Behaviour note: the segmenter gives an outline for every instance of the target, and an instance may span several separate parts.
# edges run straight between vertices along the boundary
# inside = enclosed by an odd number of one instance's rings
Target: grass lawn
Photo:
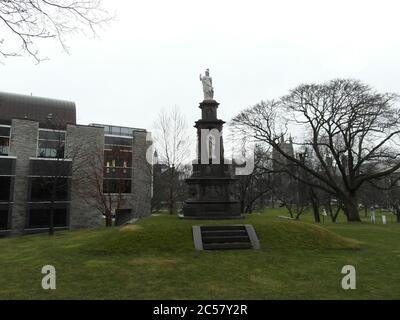
[[[123,228],[72,231],[59,233],[53,238],[43,235],[28,236],[16,238],[0,239],[0,299],[400,299],[400,224],[374,225],[367,222],[356,224],[326,222],[320,226],[313,225],[311,214],[301,217],[305,222],[279,220],[275,217],[283,213],[278,209],[271,209],[261,214],[253,214],[240,221],[230,221],[225,223],[253,223],[261,242],[261,250],[204,252],[195,252],[192,240],[191,225],[221,223],[217,222],[193,222],[166,215],[153,216]],[[41,287],[41,268],[45,265],[55,265],[57,272],[57,291],[44,291]],[[341,287],[342,267],[349,264],[355,266],[357,271],[357,290],[344,291]]]

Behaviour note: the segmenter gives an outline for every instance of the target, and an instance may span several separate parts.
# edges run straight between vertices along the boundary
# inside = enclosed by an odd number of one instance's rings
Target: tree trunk
[[[240,199],[241,213],[244,214],[245,212],[245,201],[243,198],[241,201]]]
[[[245,212],[243,213],[252,213],[253,211],[253,207],[252,203],[251,203],[247,205],[245,209]]]
[[[336,223],[338,217],[340,213],[341,207],[338,207],[336,210],[335,214],[332,216],[332,222],[335,223]]]
[[[328,212],[332,222],[335,223],[336,223],[336,221],[340,212],[340,207],[336,208],[336,212],[334,214],[330,201],[331,201],[329,198],[329,202],[328,202],[325,207]]]
[[[344,205],[344,211],[347,217],[348,222],[361,222],[361,221],[358,209],[358,203],[356,194],[351,194],[348,199],[345,200]]]
[[[51,193],[50,213],[49,220],[49,235],[52,236],[54,235],[54,206],[56,195],[56,183],[53,183]]]
[[[320,216],[318,202],[316,198],[315,194],[313,190],[311,190],[310,195],[310,200],[311,200],[314,217],[315,223],[320,223]]]
[[[320,223],[320,217],[319,210],[318,206],[315,201],[312,201],[312,205],[313,209],[314,219],[316,223]]]
[[[50,209],[49,226],[49,235],[52,236],[54,235],[54,205],[53,201],[50,205]]]
[[[169,213],[170,215],[174,214],[174,206],[175,208],[174,199],[174,191],[172,185],[170,189],[169,200]]]
[[[106,213],[106,227],[112,227],[112,215],[111,211],[107,210]]]
[[[294,218],[293,213],[291,207],[289,207],[289,206],[285,204],[284,206],[288,211],[290,215],[291,218]]]
[[[170,169],[170,173],[169,180],[170,178],[169,184],[170,182],[169,189],[169,214],[171,215],[175,213],[175,168],[173,165],[172,168]]]

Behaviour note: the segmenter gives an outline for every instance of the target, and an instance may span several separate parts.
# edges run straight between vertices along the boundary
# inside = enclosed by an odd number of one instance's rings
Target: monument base
[[[234,197],[234,185],[238,179],[231,178],[227,172],[229,172],[230,165],[194,165],[194,175],[185,181],[189,186],[190,197],[184,203],[182,213],[182,218],[187,219],[212,220],[238,219],[242,218],[239,202]],[[219,178],[206,176],[205,171],[212,175],[218,171],[221,177]]]
[[[222,134],[223,126],[225,122],[217,117],[218,102],[206,96],[204,101],[200,103],[199,107],[202,111],[202,118],[196,122],[195,127],[197,130],[197,156],[196,163],[193,164],[193,172],[190,178],[186,179],[189,189],[189,194],[188,198],[184,203],[181,217],[185,219],[214,220],[237,219],[241,219],[241,212],[239,202],[236,197],[236,189],[235,185],[239,179],[235,178],[233,167],[229,162],[224,159],[224,151]]]
[[[240,213],[240,209],[238,203],[227,203],[207,202],[185,201],[183,209],[183,213],[180,217],[184,219],[201,220],[221,220],[242,219],[243,217]]]

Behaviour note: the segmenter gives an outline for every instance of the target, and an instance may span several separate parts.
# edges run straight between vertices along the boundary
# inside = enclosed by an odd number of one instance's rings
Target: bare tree
[[[96,146],[96,150],[93,156],[87,159],[88,165],[83,173],[84,179],[92,185],[91,189],[78,188],[78,196],[82,199],[105,217],[105,221],[106,227],[112,227],[113,223],[112,224],[113,218],[112,213],[114,207],[120,207],[121,195],[115,197],[109,192],[104,192],[104,177],[107,169],[104,164],[104,148],[101,146]]]
[[[128,168],[124,168],[113,166],[107,166],[104,160],[104,149],[101,145],[96,147],[96,152],[86,159],[88,165],[87,165],[82,173],[84,181],[93,187],[89,189],[85,188],[77,188],[77,193],[79,197],[105,217],[105,223],[106,227],[113,227],[113,213],[117,213],[126,203],[125,191],[126,191],[125,179]],[[120,163],[119,158],[119,153],[115,152],[114,155],[116,163]],[[109,175],[113,177],[112,181],[116,185],[111,185],[110,180],[105,178]],[[144,199],[136,199],[136,206]]]
[[[238,182],[237,186],[238,188],[238,196],[242,213],[250,213],[254,210],[256,203],[262,199],[265,196],[272,193],[273,185],[272,170],[269,151],[264,149],[262,146],[256,144],[254,152],[254,170],[252,170],[250,174],[237,176]],[[245,158],[246,154],[242,152],[242,157]],[[242,151],[247,150],[243,145]]]
[[[375,180],[369,181],[369,185],[367,187],[367,191],[365,197],[370,196],[373,202],[373,205],[378,204],[386,208],[390,208],[392,212],[397,218],[397,222],[400,223],[400,172],[397,171],[392,174],[388,176]]]
[[[180,177],[185,170],[185,165],[190,161],[190,152],[191,140],[188,131],[186,121],[183,115],[177,107],[168,111],[162,110],[159,114],[158,118],[154,125],[155,129],[154,134],[154,140],[155,148],[157,151],[159,164],[165,166],[165,171],[162,176],[163,182],[168,194],[168,208],[170,215],[176,212],[176,202],[179,195],[179,189],[178,187],[181,180]]]
[[[271,172],[272,174],[272,182],[270,186],[273,197],[278,200],[281,206],[286,208],[290,216],[294,219],[299,220],[301,215],[307,210],[308,204],[306,196],[305,189],[300,181],[294,178],[293,173],[294,175],[293,168],[289,167],[284,168],[282,167],[279,169],[275,169]]]
[[[379,190],[381,194],[383,189],[383,193],[386,195],[387,203],[388,203],[397,219],[397,222],[400,223],[400,173],[398,172],[394,172],[393,174],[385,179],[384,180],[382,184],[385,186],[384,188],[380,187],[377,188],[373,181],[372,184],[374,184],[375,190],[379,189]]]
[[[67,35],[88,30],[95,35],[97,27],[112,19],[104,8],[101,0],[81,0],[77,1],[67,0],[0,0],[0,28],[1,32],[0,45],[0,55],[4,58],[25,55],[31,56],[38,62],[44,59],[39,53],[38,48],[42,40],[55,39],[65,51],[69,51],[66,42]]]
[[[301,85],[290,92],[290,94],[277,101],[262,102],[242,112],[233,119],[234,126],[240,132],[251,136],[257,141],[267,143],[280,153],[283,157],[300,168],[296,179],[330,194],[342,203],[348,221],[360,221],[358,195],[361,186],[366,182],[389,175],[400,168],[399,138],[400,128],[400,113],[396,105],[399,95],[387,93],[377,93],[371,87],[354,80],[334,80],[324,84]],[[307,148],[313,151],[318,162],[316,166],[311,166],[290,154],[280,147],[278,139],[290,129],[294,133],[305,135],[295,143],[298,149]],[[302,171],[314,178],[305,180]],[[333,161],[336,170],[332,170],[329,161]]]
[[[392,207],[394,215],[397,217],[397,222],[400,223],[400,187],[398,186],[390,190],[390,203]]]
[[[161,164],[157,164],[154,166],[153,185],[152,212],[156,212],[160,210],[165,208],[167,203],[168,209],[170,209],[170,184],[171,174],[170,170],[167,165]],[[182,202],[187,199],[188,190],[188,186],[185,181],[186,179],[190,177],[191,171],[191,165],[183,165],[179,171],[175,171],[175,177],[174,181],[175,187],[175,200],[177,209]]]

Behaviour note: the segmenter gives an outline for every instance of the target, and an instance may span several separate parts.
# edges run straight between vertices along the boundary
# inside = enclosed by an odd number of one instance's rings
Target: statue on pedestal
[[[240,206],[239,202],[235,197],[237,178],[233,176],[233,168],[231,164],[225,163],[222,132],[225,122],[218,118],[217,111],[219,104],[214,98],[214,91],[211,77],[207,68],[204,76],[200,75],[200,79],[203,85],[204,99],[199,106],[202,117],[194,124],[197,132],[197,158],[193,163],[193,170],[191,176],[185,180],[188,186],[189,192],[188,198],[184,201],[182,211],[182,218],[189,219],[223,220],[228,219],[237,219],[241,218]]]
[[[204,77],[200,74],[200,80],[202,81],[203,87],[204,96],[204,100],[213,100],[214,98],[214,89],[212,83],[212,79],[209,74],[209,69],[207,69]]]

